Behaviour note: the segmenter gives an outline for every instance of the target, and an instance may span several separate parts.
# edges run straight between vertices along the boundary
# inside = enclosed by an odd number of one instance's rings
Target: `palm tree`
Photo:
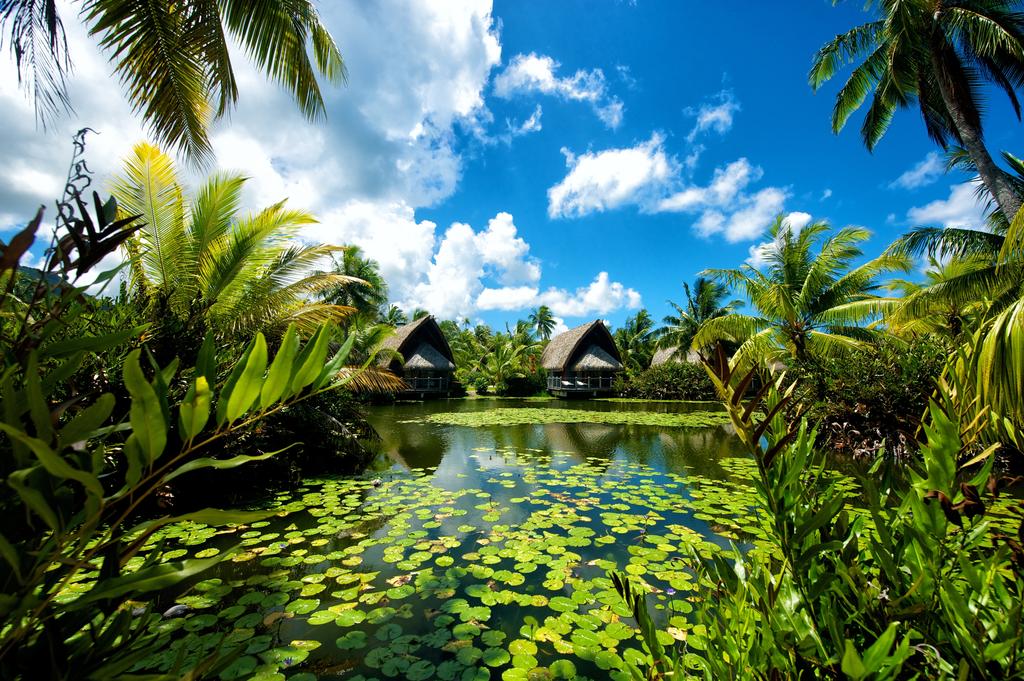
[[[972,301],[940,294],[950,282],[957,282],[991,266],[989,259],[977,257],[955,258],[944,262],[929,256],[929,266],[925,273],[925,281],[894,280],[889,287],[902,292],[902,300],[885,318],[886,324],[896,333],[903,335],[927,335],[934,334],[957,338],[963,333],[974,330],[989,307],[987,301],[978,299]]]
[[[322,292],[319,298],[330,303],[354,308],[359,314],[365,316],[375,312],[387,302],[387,285],[379,270],[379,264],[375,261],[364,257],[360,248],[356,246],[347,246],[339,257],[333,255],[331,272],[346,277],[345,283]],[[350,282],[354,279],[365,283],[355,286]]]
[[[316,221],[308,212],[287,209],[283,201],[250,215],[239,215],[239,205],[245,180],[241,175],[216,173],[207,179],[193,198],[188,199],[178,179],[173,160],[151,144],[138,144],[112,188],[120,213],[143,216],[145,227],[126,242],[132,288],[143,300],[155,321],[165,327],[176,326],[183,335],[201,340],[208,328],[222,337],[249,338],[258,331],[274,336],[293,322],[306,333],[327,321],[340,321],[353,311],[348,307],[310,301],[309,297],[344,284],[362,284],[358,280],[339,274],[314,272],[317,263],[341,250],[335,246],[300,246],[293,238],[299,229]]]
[[[508,388],[508,379],[525,377],[530,354],[535,346],[531,344],[518,343],[512,338],[502,336],[489,349],[480,360],[479,364],[480,372],[497,393],[502,393]]]
[[[1018,1],[1006,0],[868,0],[868,8],[877,8],[879,17],[840,35],[822,47],[816,55],[809,79],[815,91],[848,63],[861,61],[837,95],[832,118],[832,129],[838,133],[872,93],[872,99],[860,130],[866,146],[871,150],[885,133],[896,110],[917,105],[923,117],[928,135],[944,149],[952,140],[966,149],[986,186],[1006,215],[1015,216],[1021,206],[1021,196],[1015,193],[1007,174],[994,162],[983,141],[981,113],[983,107],[982,88],[987,81],[1005,92],[1019,119],[1021,112],[1015,89],[1024,85],[1024,15],[1017,10]]]
[[[718,282],[700,275],[695,281],[692,290],[687,282],[683,284],[686,301],[685,308],[672,301],[668,301],[675,311],[675,315],[668,315],[663,318],[664,327],[659,336],[659,345],[664,348],[676,348],[676,354],[684,356],[691,347],[695,336],[701,325],[709,320],[729,314],[743,303],[737,299],[723,304],[723,300],[728,294],[727,287]]]
[[[535,329],[538,337],[545,341],[549,341],[557,325],[556,320],[550,308],[546,305],[542,305],[530,314],[529,321]]]
[[[615,330],[613,336],[624,366],[631,371],[637,371],[647,368],[650,364],[657,336],[654,321],[646,309],[641,309],[634,316],[627,318],[623,326]]]
[[[908,258],[887,254],[850,269],[851,263],[863,255],[859,245],[871,236],[865,228],[847,227],[832,234],[826,222],[811,223],[796,234],[780,214],[769,229],[774,242],[766,251],[767,269],[763,272],[746,264],[739,269],[707,270],[704,274],[744,292],[756,314],[731,313],[705,321],[692,341],[696,347],[705,347],[722,340],[741,343],[733,361],[739,365],[773,361],[787,355],[800,361],[811,355],[830,355],[861,347],[880,332],[864,326],[897,301],[877,296],[880,275],[896,270],[907,271],[911,265]]]
[[[324,117],[325,109],[317,74],[334,83],[345,82],[346,70],[339,49],[322,23],[312,0],[185,0],[141,3],[133,0],[84,0],[81,16],[100,46],[109,53],[116,73],[134,110],[139,112],[160,143],[178,149],[193,161],[206,162],[211,154],[208,130],[211,121],[230,112],[239,95],[229,45],[237,42],[255,66],[292,93],[301,112],[312,121]],[[10,31],[9,42],[16,59],[19,79],[34,95],[37,115],[45,124],[70,107],[65,78],[72,65],[56,0],[4,0],[0,5],[0,28]]]
[[[380,315],[379,319],[380,323],[394,327],[402,326],[408,323],[408,318],[404,311],[396,305],[392,304]]]
[[[990,315],[1000,312],[1015,303],[1024,284],[1024,263],[1019,259],[1002,257],[1003,252],[1013,250],[1006,246],[1011,220],[995,202],[986,185],[979,183],[978,198],[989,206],[986,226],[968,227],[917,227],[898,239],[889,247],[888,252],[901,256],[917,258],[925,256],[936,262],[961,263],[937,277],[932,278],[893,313],[893,322],[898,325],[913,319],[927,316],[933,308],[976,309],[980,301],[985,301]],[[1024,196],[1024,161],[1004,151],[1003,156],[1014,173],[1009,179],[1019,195]],[[966,153],[956,150],[950,156],[950,166],[969,172],[977,172],[973,162]]]

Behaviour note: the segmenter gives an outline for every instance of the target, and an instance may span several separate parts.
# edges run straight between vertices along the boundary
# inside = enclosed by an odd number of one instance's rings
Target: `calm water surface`
[[[170,529],[165,550],[198,557],[242,539],[242,553],[216,567],[215,575],[163,599],[161,609],[176,602],[190,607],[189,616],[163,620],[156,629],[167,641],[166,653],[148,666],[165,671],[179,653],[197,657],[224,639],[245,646],[244,654],[221,678],[284,679],[439,679],[466,681],[539,678],[617,678],[624,660],[636,660],[641,646],[606,577],[609,569],[625,570],[647,584],[659,619],[683,626],[689,605],[672,595],[692,586],[683,560],[691,550],[717,550],[743,538],[749,512],[749,470],[734,436],[725,427],[680,428],[580,423],[483,427],[441,425],[422,421],[429,414],[522,406],[613,411],[683,412],[715,408],[696,404],[467,399],[371,407],[367,416],[381,436],[377,461],[365,477],[310,480],[300,489],[277,495],[268,506],[288,512],[223,536],[196,524]]]

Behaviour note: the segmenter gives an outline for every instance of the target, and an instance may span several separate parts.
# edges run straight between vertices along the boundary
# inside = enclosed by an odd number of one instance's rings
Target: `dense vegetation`
[[[315,218],[279,202],[249,215],[240,212],[243,176],[214,174],[189,195],[169,157],[151,144],[138,145],[113,185],[113,197],[86,196],[81,134],[43,269],[21,267],[43,225],[43,208],[0,249],[0,616],[0,677],[13,679],[112,678],[151,673],[173,678],[275,678],[308,657],[318,641],[274,642],[279,620],[303,616],[311,626],[375,626],[373,650],[363,629],[347,631],[335,644],[389,677],[478,679],[500,668],[504,679],[573,678],[579,668],[617,678],[1018,678],[1024,675],[1024,515],[1019,501],[999,495],[1016,481],[1024,439],[1024,162],[1004,151],[1001,168],[983,142],[983,83],[998,86],[1018,110],[1017,90],[1024,85],[1024,15],[1016,1],[867,2],[871,20],[825,45],[814,59],[809,82],[819,89],[848,63],[857,64],[835,99],[835,132],[870,98],[861,132],[868,149],[880,142],[897,109],[918,106],[928,135],[948,153],[951,166],[977,174],[989,221],[972,229],[916,228],[871,258],[864,251],[868,230],[817,222],[796,230],[780,216],[769,226],[763,265],[704,271],[660,326],[642,309],[612,331],[625,369],[616,387],[623,396],[650,399],[721,399],[726,411],[682,414],[515,408],[433,416],[428,422],[484,427],[583,422],[606,428],[636,424],[676,430],[731,424],[750,458],[722,464],[743,482],[716,483],[616,461],[574,460],[570,451],[493,446],[474,470],[479,487],[441,488],[421,474],[385,481],[349,477],[309,482],[310,473],[348,474],[363,467],[361,396],[397,393],[405,384],[377,363],[382,343],[400,325],[429,312],[392,306],[379,267],[356,249],[297,243],[295,231]],[[208,124],[227,113],[238,95],[226,41],[238,40],[257,67],[288,88],[307,117],[324,113],[317,75],[343,80],[341,55],[309,2],[130,3],[87,2],[81,18],[107,49],[130,100],[158,139],[199,163],[209,158]],[[480,394],[533,395],[544,389],[541,355],[559,322],[542,306],[504,331],[455,319],[440,322],[456,357],[458,382]],[[67,57],[56,3],[18,0],[0,5],[0,20],[44,119],[66,105]],[[283,481],[306,486],[293,503],[274,497],[247,511],[200,508],[196,501],[234,502],[232,484],[266,490]],[[506,631],[486,625],[496,607],[535,608],[506,646]],[[114,295],[118,271],[105,272],[88,291],[78,283],[106,257],[120,252],[126,277]],[[272,573],[204,578],[224,560],[257,563]],[[426,604],[431,633],[404,633],[414,593]],[[875,463],[854,482],[833,466],[848,453]],[[924,255],[930,266],[924,282],[898,280]],[[397,572],[358,569],[368,550]],[[153,610],[167,593],[182,601],[163,616]],[[691,515],[706,524],[706,536],[683,524]],[[423,647],[448,657],[438,664],[417,654]],[[499,489],[516,491],[506,505],[493,497]],[[288,514],[309,513],[301,529]],[[300,579],[287,569],[310,565]]]

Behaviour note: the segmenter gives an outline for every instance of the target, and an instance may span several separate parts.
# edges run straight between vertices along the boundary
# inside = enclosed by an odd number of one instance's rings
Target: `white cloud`
[[[476,305],[479,310],[519,310],[531,307],[538,296],[539,289],[530,286],[514,287],[484,288],[477,298]]]
[[[639,308],[643,301],[637,291],[618,282],[611,281],[607,272],[600,272],[596,278],[586,287],[577,288],[573,293],[564,289],[550,288],[539,295],[537,303],[549,306],[554,314],[560,316],[578,317],[607,314],[621,308],[634,309]]]
[[[708,131],[724,134],[730,130],[733,124],[735,114],[740,111],[740,104],[736,101],[732,92],[728,90],[723,90],[710,100],[696,109],[688,109],[687,113],[696,117],[695,125],[687,137],[688,142],[692,142],[701,134]]]
[[[360,246],[368,258],[376,259],[390,288],[390,297],[403,309],[425,308],[441,318],[465,318],[487,310],[523,310],[545,303],[545,296],[558,294],[540,291],[541,265],[530,253],[529,244],[520,237],[512,215],[503,211],[488,221],[486,228],[478,231],[468,224],[455,222],[439,235],[436,223],[425,220],[417,221],[413,208],[405,204],[376,204],[368,202],[354,202],[323,216],[320,224],[309,229],[304,236],[313,240]],[[589,314],[591,310],[604,313],[630,305],[638,293],[604,277],[594,281],[602,283],[587,296],[580,293],[576,305],[560,307],[564,314]],[[572,295],[562,291],[561,298],[572,299]]]
[[[827,200],[829,198],[833,195],[833,190],[830,188],[826,188],[822,193],[820,200],[821,201]]]
[[[240,94],[239,105],[230,118],[215,125],[211,137],[221,167],[240,170],[252,177],[246,203],[255,208],[289,196],[293,204],[323,214],[350,202],[405,203],[415,208],[435,204],[453,194],[463,167],[455,132],[461,128],[471,130],[489,121],[482,93],[502,52],[489,0],[437,3],[391,0],[373,6],[352,0],[326,4],[321,10],[324,21],[340,45],[351,75],[347,87],[324,86],[327,121],[316,125],[303,119],[289,95],[250,66],[243,53],[233,53]],[[110,75],[110,66],[77,18],[77,6],[61,3],[75,70],[70,80],[72,100],[78,115],[61,121],[48,133],[35,128],[31,104],[18,89],[13,63],[6,53],[0,59],[0,103],[5,113],[0,142],[8,158],[19,160],[0,169],[0,227],[22,221],[65,174],[70,151],[70,132],[89,124],[101,134],[92,137],[86,155],[101,189],[135,142],[146,137]],[[380,50],[381,35],[390,37],[388,50]],[[20,166],[34,170],[36,179],[20,173]]]
[[[608,128],[615,129],[621,124],[623,115],[623,102],[608,92],[607,81],[603,71],[599,68],[588,70],[578,70],[571,76],[559,77],[555,74],[561,65],[549,56],[532,53],[527,55],[519,54],[512,58],[508,65],[494,80],[494,95],[507,99],[519,94],[540,93],[559,97],[565,100],[588,102],[598,117]]]
[[[776,245],[774,241],[768,241],[753,245],[748,248],[748,257],[745,262],[749,265],[755,268],[761,268],[767,261],[768,257],[774,249]],[[812,217],[809,213],[798,211],[793,211],[786,215],[783,220],[794,233],[798,233],[811,222]]]
[[[549,217],[579,217],[634,204],[642,213],[681,212],[699,213],[693,228],[704,237],[722,233],[729,242],[754,239],[766,228],[775,214],[782,211],[789,194],[784,188],[766,187],[749,195],[746,188],[763,177],[762,169],[741,158],[715,170],[708,185],[680,186],[682,165],[664,150],[662,137],[655,133],[650,139],[632,147],[591,152],[578,156],[566,149],[562,150],[570,170],[563,180],[548,190]]]
[[[945,165],[940,155],[934,151],[928,153],[926,157],[910,169],[904,172],[889,185],[890,188],[915,189],[934,183],[945,173]]]
[[[578,217],[631,204],[643,205],[649,202],[678,176],[678,162],[667,156],[662,146],[663,138],[655,133],[649,140],[632,147],[592,152],[577,156],[563,149],[570,171],[562,181],[548,190],[549,208],[549,217]]]
[[[908,210],[907,217],[910,222],[916,225],[939,225],[946,228],[960,227],[973,228],[982,228],[985,224],[985,214],[983,204],[978,201],[975,195],[976,186],[971,183],[962,183],[951,186],[948,199],[942,200],[936,200],[919,207],[915,207]]]

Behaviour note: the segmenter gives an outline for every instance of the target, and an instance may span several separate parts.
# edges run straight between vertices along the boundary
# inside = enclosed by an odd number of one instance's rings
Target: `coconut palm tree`
[[[495,392],[500,394],[506,391],[509,379],[525,377],[528,368],[529,357],[535,346],[531,344],[518,343],[512,338],[500,336],[479,361],[480,372]]]
[[[314,302],[309,297],[345,284],[361,284],[359,280],[340,274],[315,272],[316,265],[341,250],[335,246],[303,246],[294,239],[299,229],[316,221],[308,212],[287,209],[283,201],[253,214],[240,215],[239,205],[245,180],[241,175],[218,173],[208,178],[193,198],[186,197],[171,158],[150,144],[138,144],[113,183],[113,194],[123,215],[141,215],[146,226],[125,243],[129,256],[131,286],[160,326],[176,328],[183,336],[201,339],[209,329],[221,337],[249,338],[259,330],[272,337],[293,322],[307,333],[326,321],[341,321],[353,311],[350,307]]]
[[[898,301],[876,295],[881,286],[879,278],[887,272],[908,270],[911,262],[905,257],[887,254],[852,268],[850,264],[862,256],[860,246],[871,234],[864,228],[847,227],[833,233],[826,222],[814,222],[796,233],[780,214],[769,229],[774,243],[764,250],[767,266],[764,272],[748,265],[735,269],[713,269],[701,273],[736,289],[741,289],[754,310],[753,314],[731,313],[704,321],[693,341],[694,346],[704,347],[719,341],[732,341],[740,344],[733,361],[739,365],[772,361],[786,356],[800,361],[811,355],[830,355],[861,347],[881,331],[864,326]]]
[[[658,334],[653,319],[646,309],[641,309],[634,315],[628,318],[623,325],[615,330],[613,336],[624,366],[631,371],[638,371],[647,368],[650,364]]]
[[[404,311],[396,305],[392,304],[384,311],[380,314],[379,319],[380,323],[394,327],[402,326],[408,323],[408,318]]]
[[[550,308],[545,305],[541,305],[530,314],[529,321],[535,329],[538,337],[545,341],[549,341],[557,325],[557,322]]]
[[[387,284],[379,270],[379,264],[374,260],[365,258],[360,248],[356,246],[344,247],[340,257],[333,255],[330,271],[346,278],[345,283],[324,291],[319,295],[322,301],[353,308],[361,315],[365,316],[374,313],[387,302]],[[352,280],[358,280],[366,284],[352,285]]]
[[[1011,220],[995,202],[986,185],[978,183],[978,199],[988,206],[987,224],[973,227],[917,227],[898,239],[889,247],[888,253],[915,258],[925,256],[936,262],[959,263],[938,277],[929,280],[893,312],[893,323],[898,326],[916,318],[926,317],[934,308],[975,309],[984,300],[990,317],[1016,302],[1024,285],[1024,261],[1001,256],[1005,251],[1013,251],[1006,246]],[[1003,157],[1013,171],[1010,180],[1017,194],[1024,197],[1024,161],[1004,151]],[[966,172],[977,172],[973,162],[965,152],[956,149],[950,156],[950,165]]]
[[[230,112],[239,95],[229,44],[236,43],[257,68],[291,93],[302,113],[311,120],[323,118],[325,111],[318,75],[336,84],[345,81],[346,71],[339,49],[321,21],[312,0],[185,0],[141,3],[133,0],[82,0],[80,16],[111,59],[116,74],[134,110],[140,113],[159,143],[179,150],[194,161],[207,161],[211,154],[208,130],[211,121]],[[66,80],[72,62],[56,0],[5,0],[0,3],[0,30],[11,31],[8,40],[16,60],[20,81],[33,93],[38,117],[45,123],[70,108]]]
[[[676,354],[684,356],[691,347],[695,336],[701,325],[709,320],[729,314],[742,304],[740,300],[723,301],[728,294],[727,287],[710,278],[700,276],[695,280],[692,290],[688,283],[683,283],[686,300],[685,307],[670,300],[669,304],[675,311],[675,315],[668,315],[663,318],[664,326],[659,336],[659,345],[664,348],[677,348]]]
[[[1024,14],[1018,10],[1019,2],[1010,0],[868,0],[868,11],[876,11],[876,18],[836,37],[818,51],[808,78],[815,91],[848,63],[860,61],[836,96],[831,127],[837,134],[871,94],[871,101],[860,130],[866,146],[871,150],[886,132],[896,110],[916,105],[920,109],[928,135],[944,149],[954,141],[967,151],[988,190],[1007,216],[1015,216],[1021,206],[1021,197],[1014,192],[1007,174],[995,163],[984,144],[982,127],[983,85],[993,84],[1005,93],[1019,119],[1022,111],[1015,90],[1024,84]]]
[[[989,259],[979,257],[955,258],[944,262],[930,256],[924,282],[905,280],[894,280],[888,287],[900,291],[902,299],[885,318],[885,322],[891,330],[898,334],[916,336],[935,334],[955,338],[975,329],[989,307],[984,299],[968,300],[945,296],[940,293],[949,283],[959,281],[991,266]]]

